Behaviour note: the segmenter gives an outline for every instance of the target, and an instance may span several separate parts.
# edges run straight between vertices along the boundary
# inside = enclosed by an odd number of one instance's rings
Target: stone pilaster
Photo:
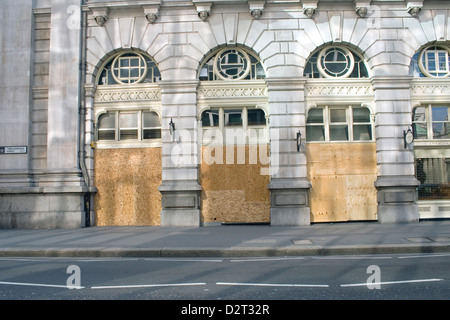
[[[197,133],[197,108],[196,104],[198,81],[172,81],[160,82],[162,97],[162,183],[159,189],[162,195],[161,226],[200,226],[200,197],[201,187],[198,182],[198,156]]]
[[[411,127],[410,96],[410,77],[376,77],[372,79],[375,93],[375,107],[376,111],[375,128],[376,143],[377,147],[378,178],[374,185],[378,191],[378,219],[379,223],[402,222],[413,222],[418,221],[419,217],[417,202],[417,190],[418,182],[415,177],[413,149],[411,145],[405,147],[403,132]]]
[[[271,152],[270,163],[270,169],[271,181],[268,187],[271,193],[271,225],[310,225],[309,191],[311,186],[307,178],[305,143],[297,144],[297,133],[300,132],[301,137],[305,137],[305,115],[304,92],[305,78],[267,78],[270,109],[270,148]]]

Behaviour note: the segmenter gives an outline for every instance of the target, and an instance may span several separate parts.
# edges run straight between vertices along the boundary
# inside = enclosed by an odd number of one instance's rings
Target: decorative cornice
[[[154,86],[136,86],[130,87],[116,86],[108,86],[104,88],[98,87],[97,88],[94,99],[95,103],[104,103],[121,102],[154,101],[161,101],[161,90],[158,86],[152,85]]]

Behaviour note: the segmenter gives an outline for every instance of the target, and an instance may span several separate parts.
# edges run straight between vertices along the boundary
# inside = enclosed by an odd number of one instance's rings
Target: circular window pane
[[[448,77],[450,74],[450,51],[448,48],[437,46],[429,46],[422,51],[420,55],[418,64],[421,72],[425,75],[429,77]]]
[[[145,78],[147,74],[148,69],[147,64],[143,56],[137,53],[124,53],[117,56],[114,60],[112,64],[112,75],[116,82],[123,84],[130,84],[142,82]]]
[[[248,74],[250,72],[251,64],[248,54],[243,51],[236,49],[224,49],[218,53],[215,59],[214,66],[216,74],[223,80],[237,80],[245,78]]]
[[[349,50],[345,48],[335,47],[324,49],[320,52],[317,65],[320,73],[325,77],[348,77],[352,73],[354,66],[354,60],[353,56]]]

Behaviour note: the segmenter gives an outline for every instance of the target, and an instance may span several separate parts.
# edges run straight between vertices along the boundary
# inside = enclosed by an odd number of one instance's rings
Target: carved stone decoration
[[[104,26],[108,19],[108,15],[109,11],[108,8],[100,8],[96,9],[93,9],[93,15],[94,19],[99,26]]]
[[[199,18],[203,21],[207,21],[210,15],[212,4],[211,2],[206,2],[199,0],[195,0],[193,1],[196,7],[198,14]]]
[[[202,21],[206,21],[209,17],[210,16],[210,12],[208,11],[201,11],[197,13],[199,14],[198,15]]]
[[[148,22],[152,24],[155,22],[158,17],[158,15],[154,13],[147,13],[145,16]]]
[[[355,12],[359,17],[364,18],[367,14],[369,10],[370,6],[371,0],[355,0]]]
[[[259,19],[263,12],[261,9],[255,9],[251,11],[251,15],[256,19]]]
[[[317,10],[317,6],[318,0],[310,0],[306,1],[302,1],[303,5],[303,12],[308,18],[312,18],[316,12]]]
[[[412,1],[407,3],[407,7],[406,10],[410,15],[414,17],[418,16],[423,6],[423,1]]]
[[[259,19],[262,15],[263,13],[265,2],[266,1],[249,1],[249,5],[250,13],[255,19]]]
[[[309,18],[310,18],[315,14],[316,10],[315,8],[305,8],[303,11],[304,14]]]
[[[362,18],[363,18],[367,15],[368,11],[368,7],[357,7],[355,11],[358,16]]]
[[[143,6],[146,19],[148,22],[148,23],[152,24],[156,21],[159,16],[159,14],[160,4],[153,4],[149,5]]]

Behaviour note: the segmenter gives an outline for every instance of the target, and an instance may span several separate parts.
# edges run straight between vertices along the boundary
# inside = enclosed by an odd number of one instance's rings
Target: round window
[[[237,80],[244,79],[249,74],[251,66],[251,62],[248,54],[241,50],[235,49],[222,49],[217,55],[214,62],[215,73],[223,80]]]
[[[425,75],[429,77],[448,77],[450,74],[450,49],[445,47],[437,46],[429,46],[422,51],[419,57],[418,64],[421,72]]]
[[[319,54],[317,67],[322,76],[329,78],[336,77],[348,77],[352,73],[354,66],[354,59],[352,53],[348,49],[339,47],[324,48]]]
[[[112,64],[112,75],[116,82],[123,84],[131,84],[140,82],[144,80],[147,74],[148,69],[147,64],[144,58],[141,54],[135,53],[124,53],[117,56],[114,60]]]

